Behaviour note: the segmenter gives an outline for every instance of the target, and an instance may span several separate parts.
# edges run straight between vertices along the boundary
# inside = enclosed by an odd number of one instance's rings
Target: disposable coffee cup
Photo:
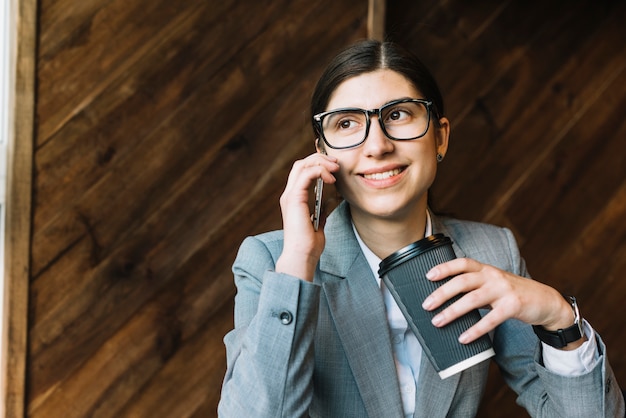
[[[409,326],[421,344],[424,352],[441,378],[444,379],[473,366],[495,355],[490,338],[486,335],[468,344],[463,344],[458,341],[460,335],[481,319],[479,310],[474,310],[441,328],[435,327],[431,322],[433,317],[461,297],[462,295],[453,298],[434,311],[427,311],[422,308],[422,303],[435,289],[452,278],[434,282],[427,279],[426,274],[432,267],[456,258],[450,238],[440,234],[435,234],[413,243],[399,250],[382,260],[379,266],[379,274],[405,317]]]

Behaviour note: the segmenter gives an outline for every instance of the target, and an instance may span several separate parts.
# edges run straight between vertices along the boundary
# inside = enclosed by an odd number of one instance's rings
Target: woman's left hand
[[[456,295],[464,294],[461,298],[433,318],[433,324],[438,327],[445,325],[474,309],[487,307],[491,310],[477,323],[461,335],[458,340],[464,343],[468,343],[491,331],[507,319],[514,318],[533,325],[541,325],[550,330],[555,330],[573,325],[573,314],[571,306],[560,293],[553,288],[537,281],[513,274],[468,258],[460,258],[436,266],[426,275],[429,280],[436,281],[455,276],[432,293],[424,302],[423,307],[429,311],[434,310]]]

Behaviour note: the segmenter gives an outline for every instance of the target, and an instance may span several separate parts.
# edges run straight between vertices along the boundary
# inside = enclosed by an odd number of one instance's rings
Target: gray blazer
[[[225,418],[260,417],[372,417],[404,417],[384,304],[379,287],[355,238],[351,224],[348,206],[344,202],[329,217],[325,227],[326,243],[313,284],[274,271],[275,262],[283,250],[282,230],[248,238],[243,242],[233,267],[238,292],[235,298],[235,328],[224,337],[227,353],[227,370],[218,409],[219,416]],[[534,417],[624,417],[624,403],[620,390],[605,354],[605,347],[597,335],[600,358],[591,372],[577,377],[564,377],[551,373],[542,366],[540,345],[530,326],[510,319],[499,326],[493,334],[495,357],[505,380],[518,395],[517,401]],[[484,362],[442,381],[423,355],[414,417],[475,417],[486,383],[489,361]],[[511,231],[494,226],[433,216],[433,233],[443,233],[452,238],[457,257],[468,257],[529,278]]]

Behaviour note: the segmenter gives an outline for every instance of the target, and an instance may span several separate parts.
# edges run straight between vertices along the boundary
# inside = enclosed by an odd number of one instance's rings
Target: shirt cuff
[[[599,357],[594,330],[586,320],[583,320],[583,330],[587,340],[581,346],[574,350],[568,351],[557,349],[549,345],[542,342],[543,354],[543,362],[546,369],[553,373],[568,377],[573,377],[582,375],[592,370],[596,362]]]

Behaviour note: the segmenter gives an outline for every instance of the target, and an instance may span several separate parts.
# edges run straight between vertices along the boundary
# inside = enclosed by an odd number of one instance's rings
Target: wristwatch
[[[583,337],[584,334],[582,321],[577,303],[576,298],[572,296],[564,296],[572,306],[574,317],[574,324],[567,328],[550,331],[546,330],[543,326],[537,325],[533,325],[533,329],[535,333],[541,341],[555,348],[562,348],[566,346],[570,343],[578,340]]]

